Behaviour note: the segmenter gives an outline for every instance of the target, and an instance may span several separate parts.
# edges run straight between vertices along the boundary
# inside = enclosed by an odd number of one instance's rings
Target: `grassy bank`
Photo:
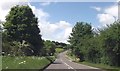
[[[0,71],[2,68],[2,56],[0,56]]]
[[[63,52],[65,50],[62,48],[56,48],[55,50],[57,54]]]
[[[102,69],[106,71],[120,71],[120,67],[116,67],[103,64],[96,64],[88,62],[83,61],[85,62],[79,62],[79,59],[74,56],[76,55],[74,55],[69,52],[68,51],[67,55],[69,59],[70,59],[74,62],[86,65],[98,68]]]
[[[52,61],[54,61],[55,57],[54,56],[48,57],[34,57],[36,56],[28,57],[16,57],[4,56],[2,59],[2,69],[42,69],[50,63]],[[48,60],[48,58],[49,58],[49,59]],[[50,60],[51,58],[51,61]]]
[[[120,71],[120,67],[109,66],[104,64],[96,64],[88,62],[78,62],[78,63],[90,66],[102,69],[106,71]]]

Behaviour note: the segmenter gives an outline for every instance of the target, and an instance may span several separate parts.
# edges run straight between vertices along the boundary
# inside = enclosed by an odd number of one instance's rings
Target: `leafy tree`
[[[101,52],[100,49],[101,51],[99,44],[100,44],[99,41],[99,37],[97,36],[95,36],[86,41],[87,42],[86,47],[88,47],[85,52],[86,52],[85,57],[86,61],[88,61],[94,63],[100,63]]]
[[[54,43],[49,40],[45,40],[47,41],[44,41],[44,45],[45,47],[44,48],[47,55],[54,55],[55,51],[55,47],[56,47]]]
[[[21,6],[17,5],[17,6],[12,7],[9,13],[6,17],[6,22],[2,25],[4,25],[5,32],[8,38],[10,38],[10,41],[17,41],[22,43],[23,41],[24,40],[29,43],[33,45],[35,47],[31,48],[34,52],[34,55],[38,55],[41,53],[39,52],[41,48],[43,45],[41,37],[42,36],[38,33],[40,33],[40,31],[38,27],[38,20],[33,13],[30,7],[28,6]]]
[[[78,23],[74,26],[70,37],[69,40],[71,47],[73,53],[82,60],[88,61],[94,63],[99,63],[115,66],[120,66],[120,39],[120,21],[115,21],[113,24],[109,25],[106,26],[108,27],[101,29],[98,30],[100,31],[95,31],[91,30],[91,27],[88,23],[87,25],[82,23]]]
[[[62,48],[67,46],[67,44],[65,43],[55,41],[51,41],[58,47],[61,47]]]
[[[69,38],[68,43],[69,41],[71,45],[71,49],[74,51],[72,51],[76,56],[80,58],[81,61],[85,60],[84,59],[85,53],[85,49],[89,47],[86,46],[87,42],[85,42],[93,36],[92,29],[90,28],[92,28],[90,24],[83,22],[77,22],[77,24],[73,27],[71,35]]]
[[[119,33],[120,27],[120,23],[118,20],[116,23],[115,21],[112,25],[108,25],[108,27],[101,31],[101,36],[100,34],[102,48],[103,56],[101,61],[106,64],[118,66],[120,65],[119,63],[120,63],[119,61],[120,57],[120,46],[119,48],[120,42],[120,36],[119,38],[120,32]]]

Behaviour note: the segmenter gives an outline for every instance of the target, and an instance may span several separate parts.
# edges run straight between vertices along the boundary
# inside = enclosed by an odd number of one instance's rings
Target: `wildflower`
[[[21,62],[22,65],[24,62]]]
[[[5,68],[8,69],[8,67]]]
[[[18,63],[21,64],[21,63],[22,62]]]
[[[10,56],[10,54],[7,55]]]
[[[42,59],[40,58],[39,56],[38,60]]]
[[[22,61],[25,63],[27,61]]]
[[[18,64],[23,64],[25,62],[21,62]]]
[[[18,64],[25,64],[27,62],[25,61],[21,62]]]
[[[5,52],[2,52],[3,55]]]
[[[33,59],[35,59],[34,55],[32,58]]]

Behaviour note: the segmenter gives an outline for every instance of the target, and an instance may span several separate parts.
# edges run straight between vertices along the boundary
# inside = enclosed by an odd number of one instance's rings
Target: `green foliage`
[[[67,44],[60,42],[52,41],[48,40],[44,41],[46,40],[42,41],[44,42],[44,47],[43,47],[41,52],[42,52],[43,55],[48,55],[46,56],[51,55],[49,56],[53,55],[56,55],[61,52],[65,50],[67,45]]]
[[[99,68],[105,71],[120,71],[120,68],[119,67],[111,66],[103,64],[98,64],[87,62],[80,62],[78,63],[82,64],[94,67]]]
[[[57,48],[55,49],[56,53],[60,53],[64,51],[64,49],[62,48]]]
[[[5,30],[3,34],[5,35],[5,39],[3,39],[9,42],[3,44],[6,44],[10,42],[14,42],[15,40],[16,44],[18,44],[16,43],[22,44],[23,40],[24,40],[31,45],[31,48],[29,49],[32,49],[34,53],[32,54],[35,55],[40,55],[41,52],[40,51],[41,47],[43,47],[43,43],[41,38],[40,31],[38,27],[38,20],[33,13],[30,7],[28,6],[21,6],[17,5],[17,6],[12,7],[9,13],[6,17],[6,22],[2,25],[4,26],[4,30]],[[9,48],[9,47],[5,45],[5,48]]]
[[[44,49],[46,54],[49,55],[54,55],[56,46],[55,45],[54,43],[48,40],[44,41]]]
[[[70,46],[72,50],[72,51],[76,56],[80,58],[81,61],[81,58],[83,62],[83,60],[88,61],[94,63],[98,63],[107,64],[113,66],[120,66],[120,39],[120,22],[118,21],[114,22],[113,24],[109,25],[105,28],[101,29],[100,28],[98,33],[98,31],[94,31],[92,30],[90,25],[86,23],[82,22],[77,22],[77,24],[73,27],[71,35],[69,38],[69,41],[71,46]]]
[[[33,55],[33,51],[32,53],[33,50],[31,49],[32,45],[31,45],[25,41],[22,42],[22,43],[14,41],[12,42],[7,42],[7,41],[3,43],[2,47],[3,47],[2,51],[4,52],[3,55],[4,55],[8,56],[6,55],[13,56],[23,56],[28,55],[26,56],[30,55]]]
[[[92,31],[91,27],[92,29],[91,25],[87,24],[89,23],[81,22],[77,22],[75,26],[73,27],[71,35],[69,38],[70,40],[69,41],[72,46],[71,47],[72,50],[75,55],[80,58],[81,61],[83,61],[86,53],[85,53],[87,48],[89,47],[85,45],[88,44],[89,45],[87,41],[93,36]]]
[[[55,41],[51,41],[59,48],[64,48],[65,49],[67,45],[66,43],[59,42]]]
[[[103,63],[111,65],[120,66],[120,61],[119,63],[120,57],[120,45],[119,47],[120,43],[120,39],[119,36],[120,34],[119,29],[120,31],[119,27],[120,29],[120,22],[118,21],[119,22],[114,22],[113,25],[108,26],[107,28],[102,31],[101,32],[100,38],[102,43],[101,45],[103,46],[101,47],[102,49],[103,54],[104,52],[102,59]]]
[[[3,59],[2,62],[2,69],[34,69],[32,70],[37,69],[35,70],[40,69],[42,69],[50,63],[50,61],[45,57],[37,57],[33,56],[29,57],[25,56],[27,57],[17,57],[19,56],[13,57],[7,56],[3,56],[2,59]],[[53,57],[47,57],[50,59],[51,59],[53,62],[55,58]]]

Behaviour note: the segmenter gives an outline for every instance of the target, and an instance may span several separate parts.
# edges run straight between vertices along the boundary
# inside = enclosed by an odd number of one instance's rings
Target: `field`
[[[14,57],[4,56],[2,59],[2,69],[42,69],[50,63],[52,61],[49,60],[50,59],[53,61],[55,58],[54,56],[49,57],[50,58],[48,59],[48,57],[47,58],[45,57],[34,57],[36,56],[28,57]]]

